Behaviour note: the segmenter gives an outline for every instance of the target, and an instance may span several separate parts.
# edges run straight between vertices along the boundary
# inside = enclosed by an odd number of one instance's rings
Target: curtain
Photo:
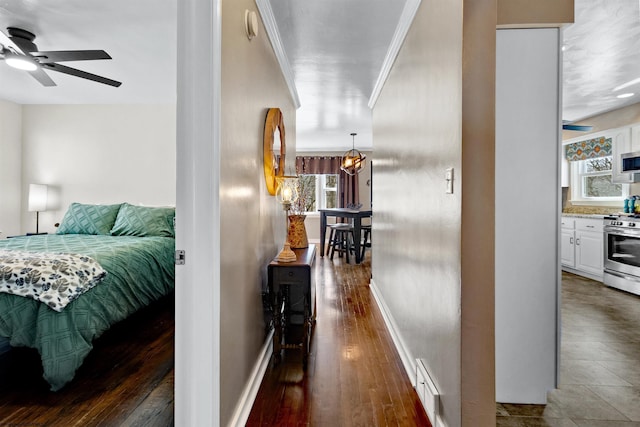
[[[585,160],[590,158],[594,158],[610,156],[612,155],[612,139],[601,137],[599,138],[590,139],[566,145],[565,149],[566,157],[569,161],[574,161]]]
[[[347,174],[340,169],[341,161],[341,156],[296,156],[296,174],[339,174],[339,188],[338,201],[339,207],[351,207],[359,205],[359,185],[358,174],[352,175]]]

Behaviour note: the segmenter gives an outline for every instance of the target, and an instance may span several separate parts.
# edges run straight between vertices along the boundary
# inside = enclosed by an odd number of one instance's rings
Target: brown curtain
[[[358,174],[352,176],[347,174],[340,169],[341,161],[341,156],[296,156],[296,174],[339,174],[339,192],[338,199],[339,207],[351,207],[359,205],[359,188]]]

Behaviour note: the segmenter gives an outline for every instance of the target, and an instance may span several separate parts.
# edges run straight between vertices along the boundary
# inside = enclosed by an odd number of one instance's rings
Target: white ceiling
[[[9,25],[23,28],[36,34],[35,42],[40,50],[105,49],[114,60],[100,61],[68,62],[66,65],[124,82],[120,89],[49,71],[58,86],[50,88],[43,87],[26,73],[15,70],[0,62],[0,98],[23,104],[173,103],[176,98],[176,0],[58,0],[51,2],[36,0],[0,0],[0,28],[4,31]],[[357,132],[356,148],[371,149],[371,112],[367,105],[405,2],[398,0],[324,0],[320,1],[270,0],[293,74],[301,104],[297,114],[297,146],[300,151],[345,150],[351,147],[351,132]],[[640,77],[640,13],[638,0],[576,0],[576,23],[565,28],[563,119],[578,120],[640,101],[640,82],[624,90],[612,92],[617,86]],[[636,94],[631,98],[619,99],[614,96],[627,90]]]
[[[56,72],[47,72],[58,86],[45,88],[27,73],[11,68],[0,61],[0,98],[23,104],[106,104],[129,103],[173,103],[176,99],[176,0],[57,0],[49,2],[38,0],[0,0],[0,28],[6,35],[6,28],[12,26],[28,30],[36,35],[35,42],[39,50],[70,50],[103,49],[112,56],[112,60],[65,62],[65,65],[123,82],[121,87],[116,88]]]
[[[564,30],[563,39],[563,120],[580,120],[607,111],[640,102],[640,79],[635,85],[613,92],[616,87],[640,77],[640,13],[638,0],[575,0],[575,23]],[[615,96],[623,93],[635,93],[631,98],[620,99]]]

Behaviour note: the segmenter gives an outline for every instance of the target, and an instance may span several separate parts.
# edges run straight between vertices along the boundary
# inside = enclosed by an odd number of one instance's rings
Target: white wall
[[[496,286],[495,291],[496,323],[496,397],[498,402],[544,404],[547,392],[555,387],[556,377],[557,298],[559,285],[558,226],[560,209],[559,182],[560,119],[559,108],[559,29],[497,30],[496,103]]]
[[[22,135],[22,110],[20,105],[7,101],[0,100],[0,214],[0,238],[13,235],[20,234],[20,226],[22,155],[21,139]]]
[[[49,210],[40,214],[40,231],[55,232],[54,223],[60,222],[70,203],[111,203],[128,202],[134,204],[159,205],[174,205],[176,172],[175,105],[24,105],[23,109],[23,133],[22,137],[23,157],[22,184],[22,232],[35,231],[35,212],[27,212],[27,195],[30,182],[50,185]]]

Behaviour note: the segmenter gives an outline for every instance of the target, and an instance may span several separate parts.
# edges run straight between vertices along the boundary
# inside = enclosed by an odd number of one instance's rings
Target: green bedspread
[[[73,379],[76,371],[92,348],[92,342],[112,325],[124,319],[136,311],[170,292],[174,286],[174,257],[175,239],[170,237],[140,237],[97,235],[59,235],[55,234],[13,238],[0,241],[0,249],[11,249],[44,252],[73,253],[87,255],[96,260],[107,272],[106,278],[99,284],[72,302],[61,312],[56,312],[43,303],[32,299],[0,292],[0,336],[9,337],[11,346],[25,346],[37,349],[41,357],[45,377],[54,392]]]

